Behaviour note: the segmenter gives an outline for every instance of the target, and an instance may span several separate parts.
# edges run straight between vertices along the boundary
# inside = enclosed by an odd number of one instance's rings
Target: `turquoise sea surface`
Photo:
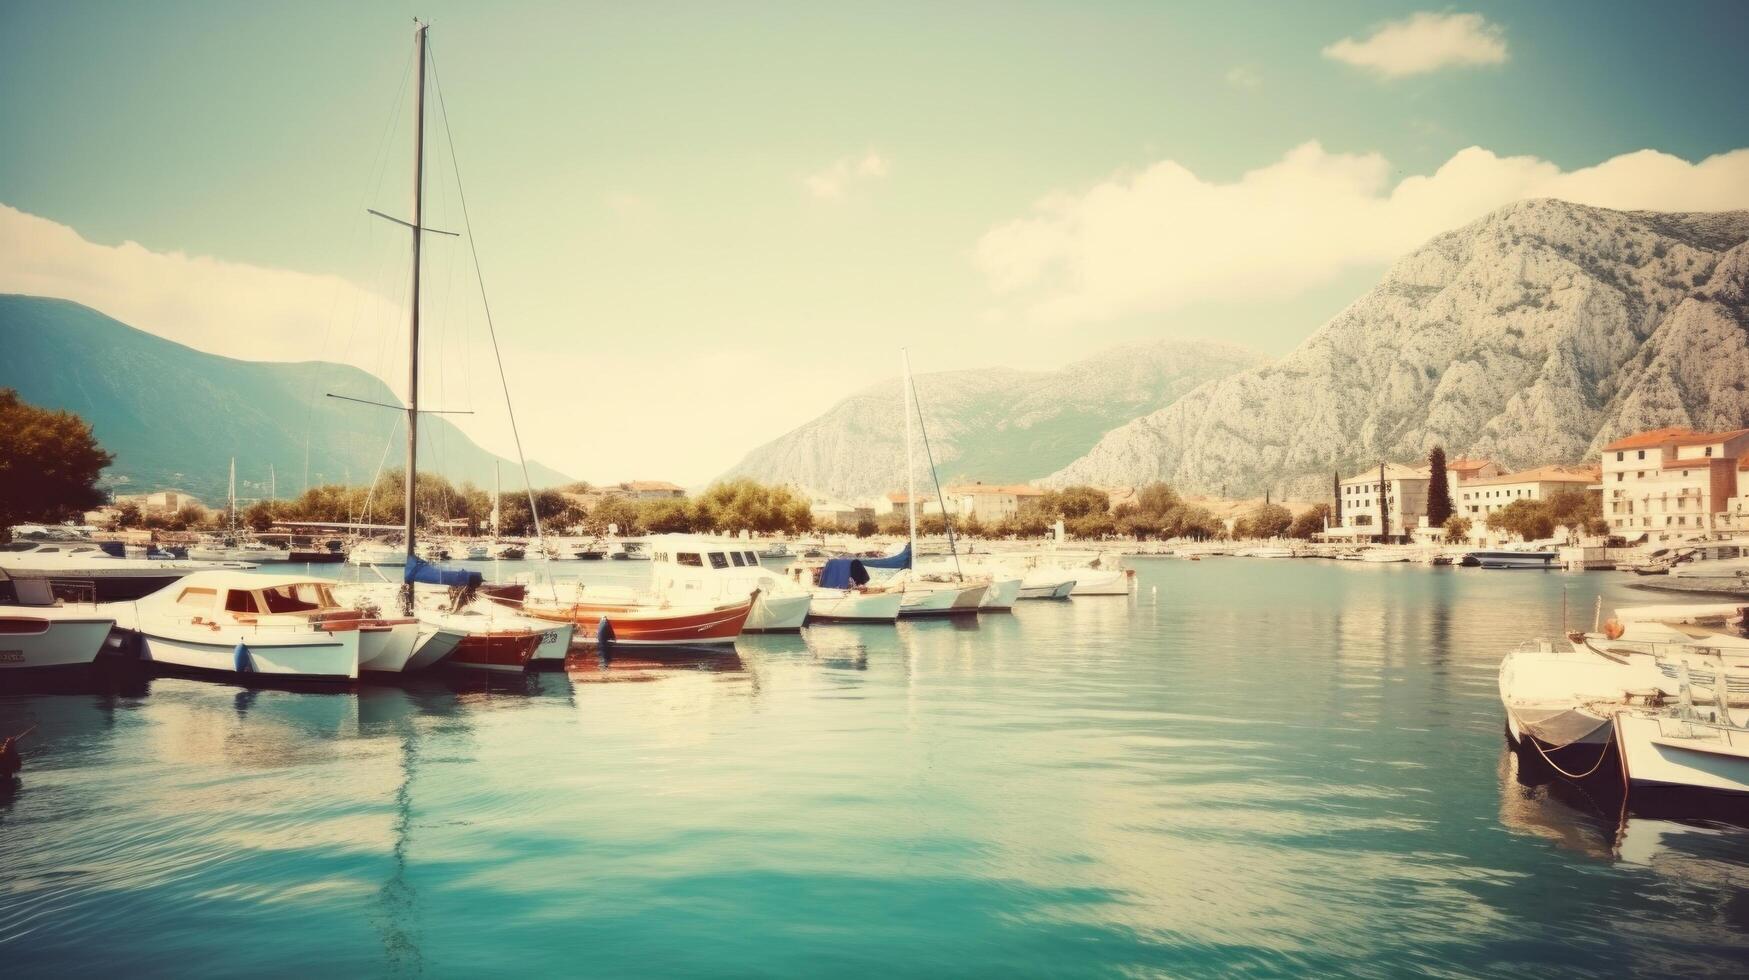
[[[801,634],[743,638],[734,654],[580,655],[565,672],[490,679],[442,677],[323,693],[120,674],[65,693],[0,692],[0,735],[31,727],[20,778],[0,791],[0,974],[171,976],[434,974],[903,976],[1409,974],[1512,976],[1740,973],[1749,969],[1749,835],[1727,810],[1626,813],[1618,792],[1571,788],[1505,748],[1495,675],[1502,655],[1527,637],[1559,635],[1563,614],[1589,625],[1594,601],[1655,601],[1616,575],[1224,558],[1196,562],[1138,559],[1138,595],[1030,603],[973,621],[810,627]],[[562,571],[600,578],[647,575],[645,565],[570,563]]]

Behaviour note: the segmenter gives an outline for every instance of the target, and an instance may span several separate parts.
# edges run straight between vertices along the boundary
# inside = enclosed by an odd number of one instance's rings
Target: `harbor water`
[[[1654,601],[1619,575],[1221,558],[1197,562],[1137,559],[1138,595],[1030,603],[973,621],[815,627],[796,635],[743,638],[734,655],[587,654],[565,672],[494,679],[442,678],[327,693],[243,688],[186,679],[113,676],[69,693],[0,693],[0,735],[34,726],[17,784],[0,790],[0,973],[18,977],[123,970],[138,976],[489,974],[901,976],[1407,974],[1535,976],[1741,972],[1749,962],[1749,834],[1725,812],[1621,814],[1621,800],[1556,783],[1506,749],[1495,677],[1502,655],[1525,638],[1560,634],[1564,596],[1572,623],[1590,625],[1594,601]],[[607,578],[647,574],[638,564],[565,563],[564,572]]]

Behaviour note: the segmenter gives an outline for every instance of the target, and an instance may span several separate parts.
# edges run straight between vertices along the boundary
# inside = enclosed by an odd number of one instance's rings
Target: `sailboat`
[[[241,561],[259,563],[284,561],[289,558],[289,552],[255,540],[240,540],[238,534],[236,492],[236,462],[233,456],[230,462],[227,513],[228,521],[227,532],[223,538],[209,538],[187,549],[190,560],[209,561]]]
[[[917,406],[907,350],[902,350],[902,396],[906,450],[908,539],[906,568],[888,582],[901,585],[904,593],[899,610],[900,617],[975,615],[982,606],[989,589],[989,581],[969,581],[958,568],[957,548],[954,553],[954,568],[951,573],[921,574],[916,567],[917,539],[915,467],[911,420]],[[918,426],[923,425],[919,410],[916,415]],[[939,480],[936,484],[938,500],[940,496]]]
[[[420,551],[416,489],[420,382],[421,253],[424,233],[424,183],[425,105],[428,24],[417,23],[414,36],[413,193],[411,220],[404,221],[374,212],[411,230],[411,274],[404,494],[403,575],[397,597],[402,613],[419,621],[420,635],[400,664],[379,661],[377,669],[392,672],[422,669],[440,662],[462,668],[496,671],[522,671],[542,650],[561,659],[571,643],[571,627],[535,622],[492,603],[475,601],[484,578],[479,572],[450,569],[426,562]],[[391,600],[382,590],[357,585],[350,592],[362,597]]]

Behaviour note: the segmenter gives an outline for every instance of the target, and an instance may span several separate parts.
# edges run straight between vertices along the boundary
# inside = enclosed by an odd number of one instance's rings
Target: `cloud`
[[[1570,173],[1534,156],[1502,157],[1476,146],[1458,152],[1433,173],[1392,181],[1392,166],[1381,154],[1332,154],[1312,141],[1291,149],[1281,160],[1224,183],[1203,179],[1179,163],[1166,159],[1137,172],[1120,173],[1085,190],[1055,193],[1036,203],[1031,213],[988,230],[976,245],[973,259],[998,297],[1038,320],[1095,320],[1158,312],[1201,301],[1290,296],[1360,266],[1384,264],[1431,238],[1514,200],[1544,196],[1618,209],[1709,211],[1749,207],[1749,149],[1738,149],[1694,164],[1654,150],[1636,151]]]
[[[859,157],[852,156],[839,159],[820,171],[803,178],[803,186],[807,193],[816,199],[832,201],[843,199],[854,185],[885,177],[889,169],[887,160],[876,151],[871,150]]]
[[[155,252],[131,240],[112,247],[87,241],[70,227],[0,204],[0,291],[71,299],[135,327],[198,349],[242,359],[296,361],[335,355],[372,371],[359,352],[317,349],[324,331],[332,325],[337,333],[361,323],[401,322],[405,307],[340,278],[257,266],[179,252]]]
[[[1508,53],[1503,30],[1478,14],[1440,14],[1421,12],[1402,20],[1382,24],[1365,40],[1345,38],[1324,48],[1322,53],[1327,57],[1376,73],[1385,78],[1396,78],[1432,72],[1446,67],[1500,64],[1507,60]]]
[[[1225,80],[1234,87],[1246,89],[1258,89],[1262,83],[1262,77],[1254,68],[1244,65],[1238,65],[1229,69],[1225,76]]]

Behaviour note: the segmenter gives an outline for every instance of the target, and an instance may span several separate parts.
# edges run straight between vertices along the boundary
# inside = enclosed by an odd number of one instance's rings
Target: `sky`
[[[427,225],[472,235],[426,238],[424,404],[475,412],[456,421],[492,450],[514,453],[473,264],[477,259],[527,455],[590,481],[663,478],[695,487],[853,391],[894,377],[903,345],[919,372],[996,366],[1046,370],[1121,342],[1214,336],[1282,355],[1371,285],[1393,258],[1518,197],[1557,196],[1610,207],[1704,210],[1749,207],[1748,4],[1480,3],[1435,8],[1411,4],[907,3],[40,3],[0,0],[0,291],[65,296],[177,341],[233,357],[353,362],[404,390],[408,233],[365,212],[409,212],[412,16],[429,21],[435,83],[428,108]]]

